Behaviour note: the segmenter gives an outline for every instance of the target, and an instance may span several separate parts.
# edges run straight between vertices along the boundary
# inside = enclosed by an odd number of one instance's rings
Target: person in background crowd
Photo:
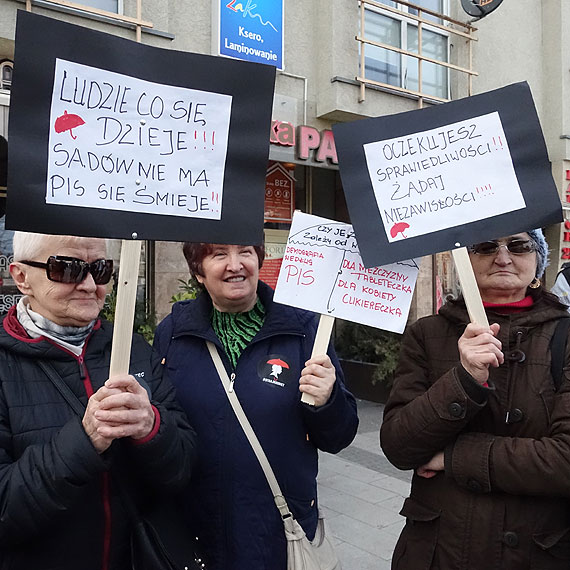
[[[401,513],[407,519],[393,555],[392,568],[399,570],[459,570],[488,568],[558,570],[567,569],[570,556],[570,384],[567,370],[558,385],[552,374],[549,344],[559,319],[570,318],[564,306],[539,283],[547,262],[548,248],[541,230],[533,230],[470,246],[469,255],[490,325],[471,324],[463,298],[446,303],[438,314],[418,320],[405,333],[393,389],[385,408],[380,434],[382,447],[389,460],[400,469],[414,469],[410,497],[405,500]],[[570,363],[568,350],[562,354],[566,371]]]
[[[570,263],[568,261],[562,265],[561,269],[558,273],[554,284],[550,292],[554,293],[559,298],[560,302],[568,306],[568,310],[570,313]]]
[[[283,524],[264,474],[230,405],[206,345],[208,340],[216,345],[240,402],[267,456],[290,508],[310,540],[314,538],[318,514],[317,485],[318,450],[336,453],[351,443],[356,433],[358,422],[355,399],[345,388],[341,369],[333,349],[311,358],[318,318],[315,314],[272,302],[272,289],[259,280],[259,271],[264,259],[264,250],[259,246],[185,243],[183,249],[191,273],[204,288],[196,300],[175,303],[170,315],[158,326],[154,346],[163,357],[169,377],[176,386],[179,400],[193,421],[199,440],[198,460],[188,495],[190,520],[195,523],[208,570],[286,570],[286,543]],[[314,396],[315,406],[300,402],[301,392]]]
[[[162,491],[184,489],[188,483],[195,454],[195,434],[176,401],[172,386],[161,378],[162,369],[150,346],[140,337],[134,336],[129,373],[108,378],[113,325],[98,318],[113,270],[113,261],[106,258],[105,240],[15,232],[14,259],[9,271],[24,297],[4,316],[0,333],[0,569],[13,570],[124,570],[131,567],[129,539],[131,522],[123,506],[117,487],[118,478],[137,505],[146,505]],[[46,363],[86,408],[82,417],[77,415],[43,369]]]

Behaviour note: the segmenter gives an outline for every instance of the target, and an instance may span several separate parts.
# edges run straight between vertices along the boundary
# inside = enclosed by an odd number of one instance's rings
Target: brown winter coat
[[[438,315],[420,319],[405,333],[394,388],[386,406],[381,433],[381,445],[388,459],[400,469],[415,469],[429,461],[435,453],[444,450],[445,471],[430,479],[413,476],[411,494],[405,501],[401,513],[407,520],[393,555],[392,569],[401,570],[545,570],[570,568],[570,361],[568,342],[564,380],[556,392],[550,371],[549,343],[558,318],[569,316],[562,307],[539,292],[535,304],[524,312],[508,315],[488,312],[489,322],[501,324],[499,336],[505,356],[505,364],[490,370],[489,388],[480,387],[460,365],[457,341],[469,320],[462,301],[447,303]]]

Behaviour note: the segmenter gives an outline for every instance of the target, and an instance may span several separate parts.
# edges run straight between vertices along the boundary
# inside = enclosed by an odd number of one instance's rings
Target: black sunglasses
[[[24,260],[19,262],[34,267],[46,269],[47,278],[52,281],[62,283],[82,283],[90,272],[96,285],[103,285],[109,283],[113,272],[113,260],[109,259],[100,259],[90,263],[77,258],[61,256],[50,256],[46,263]]]
[[[468,248],[470,252],[481,255],[495,255],[501,247],[505,247],[509,252],[516,255],[527,254],[536,250],[535,243],[531,240],[514,239],[504,244],[500,244],[496,241],[488,241],[472,245]]]

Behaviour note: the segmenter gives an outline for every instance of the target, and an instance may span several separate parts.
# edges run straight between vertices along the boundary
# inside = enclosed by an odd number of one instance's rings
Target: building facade
[[[331,126],[336,123],[403,112],[469,96],[520,81],[529,82],[546,139],[552,170],[564,206],[570,208],[570,59],[566,22],[570,23],[570,3],[560,0],[504,0],[495,11],[478,21],[462,10],[460,0],[416,0],[415,4],[385,0],[257,0],[86,0],[80,3],[42,0],[0,0],[0,135],[7,140],[16,12],[27,10],[162,48],[250,59],[256,53],[278,68],[271,129],[268,135],[270,148],[266,182],[265,236],[268,259],[262,276],[270,283],[276,278],[293,209],[349,223]],[[141,275],[141,293],[149,309],[160,319],[170,311],[170,300],[188,275],[179,244],[166,242],[145,243]],[[410,318],[416,318],[434,312],[447,294],[458,292],[458,283],[449,252],[423,258]],[[550,285],[561,263],[570,257],[570,213],[567,222],[545,229],[552,252],[546,283]],[[10,252],[6,235],[0,263],[2,305],[10,305],[16,293],[7,273]],[[263,36],[254,30],[257,22],[270,21],[276,36]],[[232,32],[227,30],[227,17],[241,13],[244,24]]]

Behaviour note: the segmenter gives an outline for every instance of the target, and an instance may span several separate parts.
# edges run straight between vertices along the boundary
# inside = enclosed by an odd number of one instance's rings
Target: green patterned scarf
[[[234,368],[236,367],[238,359],[245,348],[261,328],[263,324],[265,316],[265,310],[259,298],[254,307],[249,312],[235,313],[221,312],[214,308],[213,309],[211,320],[213,329],[220,340]]]

